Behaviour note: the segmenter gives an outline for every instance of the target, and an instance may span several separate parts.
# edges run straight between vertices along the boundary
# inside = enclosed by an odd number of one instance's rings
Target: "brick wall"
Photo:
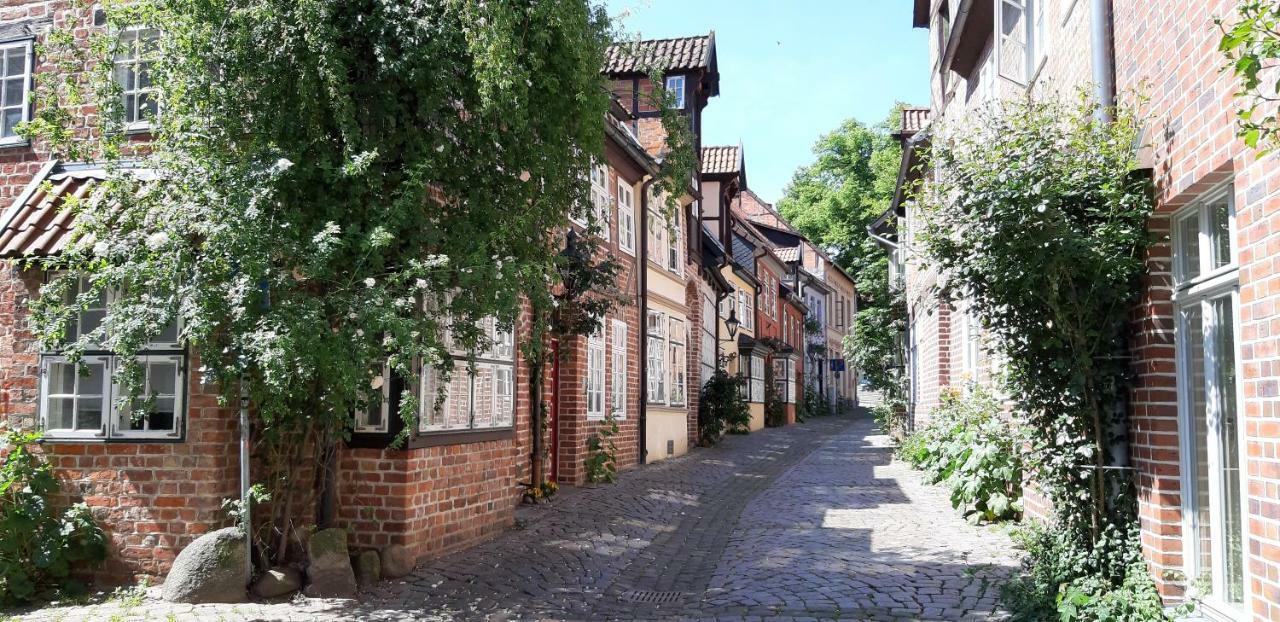
[[[226,524],[220,501],[238,497],[237,422],[235,411],[218,407],[215,390],[199,382],[197,357],[189,356],[187,364],[187,404],[184,439],[178,442],[45,442],[40,449],[54,466],[62,488],[60,505],[84,501],[108,536],[108,560],[96,576],[103,583],[162,578],[179,551],[200,534]],[[29,329],[27,302],[37,294],[44,275],[34,271],[23,271],[8,261],[0,263],[0,425],[13,429],[34,429],[37,425],[39,390],[39,346]]]
[[[1148,96],[1142,111],[1146,115],[1158,210],[1149,227],[1164,240],[1169,234],[1169,215],[1224,181],[1231,180],[1236,212],[1235,245],[1239,269],[1238,352],[1237,371],[1245,496],[1245,580],[1250,593],[1246,608],[1257,620],[1280,619],[1280,367],[1280,316],[1280,177],[1274,157],[1260,158],[1233,135],[1236,79],[1221,71],[1223,60],[1216,49],[1220,35],[1214,17],[1231,18],[1238,3],[1233,0],[1197,2],[1116,0],[1114,8],[1118,90],[1126,102],[1135,102],[1134,91]],[[1164,595],[1178,597],[1184,585],[1179,571],[1188,560],[1182,545],[1182,490],[1178,438],[1192,432],[1180,426],[1178,417],[1168,243],[1153,248],[1148,261],[1153,273],[1142,303],[1134,310],[1136,364],[1142,381],[1134,395],[1133,440],[1135,464],[1140,467],[1144,546]]]

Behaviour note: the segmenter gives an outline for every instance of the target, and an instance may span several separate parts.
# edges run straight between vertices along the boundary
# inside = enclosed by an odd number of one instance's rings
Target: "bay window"
[[[466,352],[451,347],[449,361],[445,363],[448,378],[436,365],[424,365],[419,385],[419,431],[424,433],[503,429],[512,427],[514,423],[515,352],[513,332],[499,328],[496,320],[488,318],[483,323],[487,347],[473,358]]]
[[[1187,555],[1184,561],[1189,576],[1210,586],[1203,603],[1210,609],[1237,614],[1244,613],[1247,587],[1244,577],[1244,492],[1241,471],[1242,432],[1238,410],[1236,318],[1239,306],[1238,266],[1233,245],[1234,213],[1230,186],[1207,196],[1173,218],[1176,325],[1182,459],[1184,536]]]
[[[747,401],[754,403],[763,403],[765,399],[765,357],[760,354],[750,354],[746,365],[742,366],[746,372],[746,382],[744,386]]]
[[[773,363],[774,367],[774,382],[778,397],[785,402],[794,404],[796,401],[796,384],[794,370],[794,361],[784,357],[779,357],[774,359]]]

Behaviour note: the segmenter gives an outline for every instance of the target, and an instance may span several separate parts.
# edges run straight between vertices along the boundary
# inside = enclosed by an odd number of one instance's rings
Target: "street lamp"
[[[735,338],[740,322],[736,316],[736,309],[731,308],[729,317],[725,321],[728,334],[731,339]]]

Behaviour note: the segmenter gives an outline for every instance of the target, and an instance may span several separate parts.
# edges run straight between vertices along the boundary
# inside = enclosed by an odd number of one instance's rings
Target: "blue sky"
[[[928,104],[928,59],[927,32],[911,28],[911,2],[907,0],[606,0],[610,14],[616,17],[627,10],[623,28],[651,39],[715,32],[721,83],[721,96],[712,99],[705,110],[704,140],[707,145],[744,143],[749,187],[769,202],[778,200],[796,168],[813,160],[810,148],[816,139],[850,117],[872,124],[882,120],[895,101]]]

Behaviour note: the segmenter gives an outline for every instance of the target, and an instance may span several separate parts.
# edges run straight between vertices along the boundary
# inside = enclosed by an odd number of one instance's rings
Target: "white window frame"
[[[1238,379],[1241,357],[1241,324],[1239,320],[1239,271],[1233,186],[1229,183],[1207,193],[1193,205],[1172,215],[1174,288],[1173,292],[1178,389],[1181,495],[1183,545],[1188,554],[1183,556],[1184,570],[1188,577],[1211,576],[1211,590],[1200,598],[1205,611],[1215,618],[1230,619],[1246,615],[1253,595],[1248,573],[1248,478],[1246,468],[1247,437],[1243,414],[1243,384]],[[1226,300],[1230,314],[1233,366],[1238,374],[1228,398],[1234,400],[1236,468],[1240,487],[1235,493],[1238,503],[1240,555],[1237,560],[1242,576],[1241,603],[1232,604],[1224,600],[1218,588],[1227,581],[1226,560],[1228,549],[1222,514],[1224,496],[1222,443],[1223,389],[1218,384],[1218,369],[1221,364],[1216,355],[1224,320],[1216,313],[1215,302]],[[1193,412],[1193,370],[1187,313],[1193,307],[1199,311],[1202,328],[1203,385],[1205,406],[1206,438],[1210,524],[1211,568],[1199,568],[1200,531],[1196,476],[1199,462],[1195,441],[1197,413]],[[1227,206],[1229,263],[1213,268],[1215,246],[1212,231],[1212,211],[1225,200]],[[1185,234],[1180,225],[1190,219],[1197,223],[1195,247],[1198,259],[1198,274],[1189,274],[1184,251]]]
[[[995,15],[996,24],[994,32],[997,74],[1020,85],[1026,86],[1032,79],[1031,51],[1032,45],[1030,40],[1033,30],[1029,13],[1028,0],[997,0]],[[1006,33],[1004,13],[1005,6],[1017,12],[1020,22],[1019,27],[1013,28]],[[1008,71],[1018,67],[1023,74],[1017,76]],[[1007,53],[1013,54],[1006,63]]]
[[[585,389],[587,420],[604,420],[606,410],[605,401],[605,349],[603,329],[601,325],[587,337],[586,356],[587,368]]]
[[[599,236],[606,241],[611,240],[611,226],[612,196],[608,190],[609,182],[609,169],[606,164],[601,163],[592,166],[590,175],[591,187],[591,200],[599,229]]]
[[[52,428],[49,419],[49,399],[56,395],[56,399],[73,398],[72,420],[74,425],[79,402],[82,397],[79,388],[82,376],[78,366],[72,392],[53,394],[49,385],[50,369],[55,364],[59,365],[70,364],[69,358],[59,355],[41,356],[40,365],[40,391],[39,396],[41,427],[46,437],[54,439],[102,439],[108,436],[109,421],[115,417],[111,392],[113,382],[111,378],[114,371],[114,355],[87,355],[82,357],[81,364],[99,364],[103,366],[102,394],[92,394],[89,399],[102,399],[102,410],[98,426],[94,429],[66,428]]]
[[[685,91],[686,83],[684,75],[674,75],[665,77],[664,82],[664,86],[665,90],[673,94],[674,98],[673,107],[678,110],[683,110],[686,105],[686,93]]]
[[[650,310],[647,317],[646,328],[647,385],[646,398],[646,403],[661,405],[666,403],[667,395],[666,378],[667,374],[666,365],[666,349],[667,345],[666,334],[666,315],[662,312]]]
[[[611,373],[611,394],[610,409],[615,419],[622,420],[626,418],[627,402],[627,378],[628,374],[627,363],[628,345],[627,332],[628,326],[624,320],[614,319],[612,323],[612,348],[610,357]]]
[[[32,87],[33,72],[32,68],[34,55],[33,50],[34,41],[29,39],[0,43],[0,61],[3,65],[0,70],[0,93],[5,94],[0,99],[0,146],[27,144],[27,139],[17,134],[3,135],[12,131],[16,125],[30,121],[31,109],[30,95]],[[7,101],[8,83],[20,80],[22,85],[20,100],[16,103]],[[22,50],[21,73],[12,75],[9,59],[11,50]],[[20,110],[20,117],[14,127],[6,125],[4,120],[9,112],[14,110]]]
[[[369,422],[369,409],[357,409],[354,414],[353,433],[385,433],[389,430],[391,370],[389,364],[385,364],[381,370],[382,384],[379,391],[381,395],[377,408],[381,418],[381,424],[374,424]]]
[[[765,357],[760,354],[751,354],[749,362],[748,387],[749,392],[748,401],[752,403],[764,403],[765,399]]]
[[[668,366],[670,378],[668,384],[669,395],[667,403],[671,406],[684,406],[687,402],[688,374],[687,353],[688,331],[687,322],[683,319],[673,317],[669,319],[670,327],[668,333],[668,349],[669,355]]]
[[[649,210],[648,228],[649,244],[647,260],[652,261],[660,267],[666,267],[668,252],[667,248],[668,240],[666,218],[659,211]]]
[[[50,383],[49,370],[52,365],[69,363],[68,359],[58,351],[45,351],[40,354],[38,419],[46,438],[50,440],[81,439],[116,440],[144,440],[148,439],[177,440],[183,438],[186,410],[186,355],[180,342],[151,341],[133,357],[144,366],[149,362],[170,359],[176,364],[173,428],[168,430],[131,430],[121,424],[125,412],[118,403],[124,395],[124,388],[115,381],[115,374],[121,365],[122,357],[91,342],[81,360],[104,363],[103,418],[97,431],[92,431],[50,427],[49,415]],[[106,312],[119,298],[119,292],[109,289],[103,292],[103,306],[87,308],[102,312],[105,320]],[[74,298],[89,287],[89,280],[84,277],[77,279],[75,291],[68,293],[69,297]],[[83,315],[80,311],[75,318],[77,338],[85,334],[83,327]],[[180,318],[174,323],[174,335],[181,336],[182,323]],[[146,388],[148,370],[144,369],[144,392]],[[51,277],[61,274],[54,272]]]
[[[617,186],[618,190],[617,204],[618,208],[618,246],[621,251],[633,256],[635,252],[635,225],[634,190],[619,178]]]
[[[488,345],[477,357],[470,357],[466,352],[451,352],[449,357],[452,368],[449,384],[441,387],[440,369],[433,365],[423,365],[417,387],[419,400],[418,432],[420,436],[454,433],[498,431],[514,429],[515,420],[515,354],[513,330],[500,330],[495,318],[487,318],[481,322],[485,328]],[[467,426],[450,427],[446,417],[433,424],[431,420],[442,413],[447,414],[454,398],[450,389],[460,373],[466,375],[468,415]],[[490,405],[493,410],[492,424],[477,426],[476,414],[477,380],[482,369],[493,372],[493,388]],[[439,402],[440,410],[436,410],[438,397],[444,397]]]
[[[681,275],[683,271],[683,232],[681,216],[682,208],[678,207],[673,212],[670,226],[669,245],[666,247],[667,253],[665,264],[666,269],[674,274]]]
[[[122,69],[131,69],[136,77],[147,71],[148,76],[155,58],[144,58],[138,44],[142,39],[143,33],[153,32],[158,48],[160,36],[160,30],[148,26],[134,25],[125,28],[118,33],[117,50],[113,60],[114,78],[121,90],[121,103],[124,113],[123,119],[126,131],[140,131],[152,129],[152,121],[137,113],[136,105],[137,97],[144,94],[156,101],[156,118],[161,112],[160,103],[156,97],[157,90],[152,78],[150,87],[129,89],[122,80],[123,76]],[[130,95],[135,96],[135,109],[132,114],[126,102]],[[122,54],[122,50],[127,50],[127,54]],[[127,37],[130,43],[124,43]],[[131,119],[133,114],[138,115]]]

